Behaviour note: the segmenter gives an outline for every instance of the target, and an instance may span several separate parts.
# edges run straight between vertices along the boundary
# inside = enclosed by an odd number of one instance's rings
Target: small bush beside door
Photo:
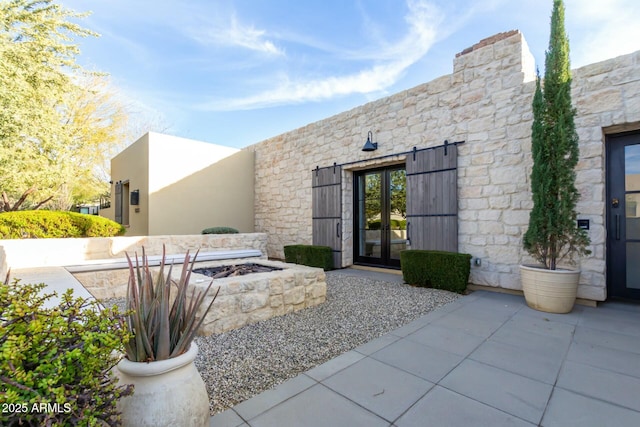
[[[401,266],[404,281],[409,284],[419,286],[447,290],[459,293],[465,292],[470,274],[471,255],[467,254],[441,251],[421,250],[405,250],[400,252]]]
[[[308,266],[322,268],[326,271],[334,269],[332,248],[325,246],[302,245],[290,245],[284,246],[285,260],[286,262],[300,264]]]

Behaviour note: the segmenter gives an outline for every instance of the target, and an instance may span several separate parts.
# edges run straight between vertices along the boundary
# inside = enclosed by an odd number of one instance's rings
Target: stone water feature
[[[280,267],[269,266],[253,263],[243,263],[245,264],[233,265],[228,265],[216,267],[200,268],[193,270],[193,273],[202,274],[212,278],[217,279],[242,275],[283,270]]]
[[[241,274],[215,279],[207,297],[204,302],[201,311],[208,306],[219,286],[220,291],[199,332],[200,336],[221,333],[253,323],[318,305],[324,302],[326,297],[325,272],[321,269],[274,261],[260,260],[251,264],[279,269],[273,271]],[[198,273],[197,269],[192,272],[191,284],[205,290],[212,279],[206,275]]]
[[[220,277],[215,279],[207,297],[201,307],[201,313],[209,305],[218,288],[220,288],[217,298],[199,330],[200,336],[221,333],[253,323],[318,305],[324,302],[326,297],[326,282],[325,273],[322,269],[262,259],[236,260],[197,262],[191,276],[190,285],[205,290],[213,278],[201,273],[207,272],[214,275],[224,272]],[[93,296],[101,300],[123,300],[126,296],[129,273],[127,268],[77,273],[73,274]],[[179,265],[173,265],[172,278],[176,279],[180,277],[181,269]],[[156,274],[159,268],[151,267],[152,274]],[[260,270],[246,275],[250,270]]]

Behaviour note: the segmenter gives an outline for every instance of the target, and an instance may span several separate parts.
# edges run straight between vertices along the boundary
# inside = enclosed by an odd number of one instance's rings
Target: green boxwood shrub
[[[0,213],[0,239],[45,238],[70,238],[93,237],[108,237],[119,236],[125,234],[125,229],[122,225],[103,217],[64,211],[32,210],[34,211],[17,211]]]
[[[334,269],[333,257],[333,253],[331,248],[327,246],[301,245],[288,245],[284,246],[285,260],[286,262],[293,263],[315,267],[322,268],[326,271]]]
[[[471,259],[471,255],[467,254],[441,251],[417,250],[405,250],[400,252],[401,266],[403,277],[405,282],[413,285],[447,290],[459,293],[465,292],[470,274]]]
[[[101,311],[97,302],[74,297],[69,289],[61,298],[57,305],[49,306],[45,302],[57,294],[43,294],[44,284],[21,284],[17,280],[10,284],[0,282],[0,382],[2,386],[0,401],[3,410],[0,414],[0,425],[57,426],[90,426],[119,425],[119,414],[116,407],[117,399],[132,393],[132,385],[119,385],[112,369],[118,361],[125,342],[129,337],[117,308]]]
[[[406,230],[406,220],[391,219],[390,222],[391,229],[396,230]],[[381,228],[381,220],[375,220],[368,222],[368,230],[380,230]]]
[[[231,227],[221,226],[217,226],[219,227],[213,227],[207,228],[202,231],[202,234],[236,234],[240,232],[236,229]]]

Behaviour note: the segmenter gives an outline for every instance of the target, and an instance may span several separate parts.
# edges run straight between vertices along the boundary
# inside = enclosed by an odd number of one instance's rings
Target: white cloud
[[[640,4],[635,0],[567,0],[566,9],[567,30],[571,45],[572,67],[578,67],[636,51],[640,49],[640,26],[637,22],[640,18]]]
[[[397,43],[380,45],[375,49],[368,49],[360,53],[353,53],[350,57],[375,58],[375,63],[370,67],[353,74],[341,76],[332,76],[320,79],[305,80],[300,78],[292,79],[286,76],[279,78],[276,87],[248,97],[231,99],[219,99],[200,105],[200,109],[216,111],[248,110],[278,105],[291,104],[307,101],[315,101],[357,93],[365,94],[384,90],[394,84],[402,75],[405,70],[424,56],[436,40],[438,28],[443,18],[441,13],[435,6],[424,0],[408,0],[408,12],[405,18],[408,28],[407,34]]]
[[[274,55],[283,55],[284,51],[276,46],[274,43],[266,38],[266,31],[257,29],[254,26],[241,24],[235,15],[232,15],[228,25],[212,25],[209,23],[188,30],[190,36],[202,44],[213,44],[225,46],[239,46],[251,50]]]

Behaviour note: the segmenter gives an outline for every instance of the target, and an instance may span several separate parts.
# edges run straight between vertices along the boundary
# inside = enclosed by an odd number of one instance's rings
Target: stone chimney
[[[507,78],[510,74],[515,81],[505,83],[509,86],[535,80],[535,62],[522,33],[518,30],[506,31],[484,39],[457,54],[454,60],[454,81],[470,82],[481,76],[500,76]]]

